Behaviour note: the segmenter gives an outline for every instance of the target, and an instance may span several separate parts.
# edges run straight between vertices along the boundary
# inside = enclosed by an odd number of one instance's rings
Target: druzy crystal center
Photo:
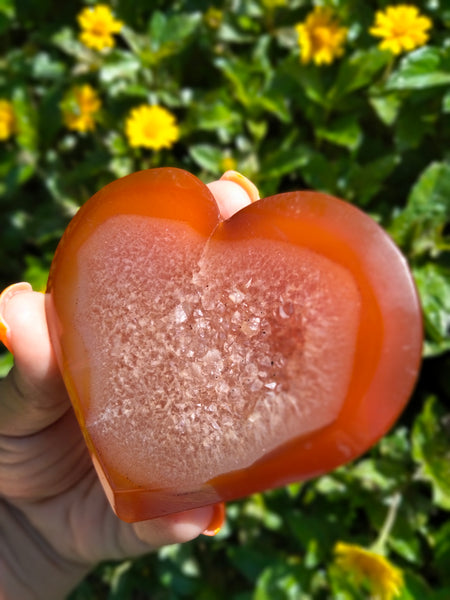
[[[351,376],[359,316],[359,294],[352,276],[342,267],[309,250],[278,241],[259,239],[226,242],[202,237],[186,224],[152,217],[121,215],[108,218],[83,245],[79,254],[76,324],[89,359],[89,405],[86,412],[86,428],[103,463],[113,470],[124,473],[130,484],[157,489],[175,487],[188,491],[224,473],[245,468],[288,441],[328,425],[336,419],[345,398]]]

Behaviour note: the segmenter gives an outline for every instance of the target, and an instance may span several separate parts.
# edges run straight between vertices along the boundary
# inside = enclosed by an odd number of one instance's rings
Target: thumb
[[[14,354],[15,366],[4,380],[0,382],[0,432],[9,435],[27,435],[39,431],[57,420],[69,408],[69,401],[58,368],[50,340],[45,313],[45,294],[34,292],[28,283],[19,283],[8,287],[0,296],[0,338],[10,351]]]
[[[219,180],[207,184],[215,199],[219,209],[222,220],[227,219],[240,210],[251,203],[259,199],[259,192],[255,185],[247,178],[241,174],[235,171],[228,171],[223,174]]]

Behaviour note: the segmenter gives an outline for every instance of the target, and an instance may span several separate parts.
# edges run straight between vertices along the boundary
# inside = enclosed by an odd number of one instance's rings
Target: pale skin
[[[44,306],[45,294],[34,292],[28,284],[16,284],[3,299],[0,308],[1,319],[6,329],[6,343],[14,355],[15,364],[6,378],[0,382],[0,600],[62,600],[79,581],[99,562],[106,559],[120,559],[144,554],[168,544],[187,542],[209,529],[217,514],[211,506],[131,525],[120,521],[110,507],[93,468],[57,367],[48,332]],[[226,174],[223,179],[209,184],[224,219],[257,198],[257,192],[238,176]]]

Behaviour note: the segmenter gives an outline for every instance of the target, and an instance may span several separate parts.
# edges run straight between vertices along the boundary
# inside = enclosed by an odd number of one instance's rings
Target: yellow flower
[[[14,111],[12,104],[8,101],[4,99],[0,99],[0,140],[4,141],[8,139],[12,135],[15,130],[16,121]]]
[[[63,99],[61,106],[63,117],[63,121],[67,128],[74,131],[85,132],[94,130],[95,126],[96,116],[101,107],[101,102],[97,93],[88,83],[83,85],[76,86],[69,90]]]
[[[224,172],[228,171],[232,171],[236,170],[237,166],[237,162],[233,157],[229,156],[224,156],[226,157],[223,157],[220,163],[220,170]]]
[[[132,109],[126,121],[125,128],[126,133],[130,146],[135,147],[142,147],[157,150],[164,148],[170,148],[179,138],[179,128],[173,114],[161,106],[142,105]]]
[[[420,14],[416,6],[402,4],[397,6],[388,6],[385,11],[376,11],[374,26],[368,31],[374,36],[383,38],[379,45],[380,49],[389,51],[395,54],[399,54],[404,51],[410,51],[425,44],[428,39],[428,30],[432,27],[432,23],[430,19]]]
[[[347,36],[348,29],[341,26],[339,22],[335,17],[332,10],[326,7],[316,7],[307,17],[305,21],[296,25],[301,55],[301,59],[304,64],[310,63],[312,61],[317,65],[332,63],[334,59],[342,55],[344,51],[344,46]]]
[[[390,563],[385,557],[356,545],[347,544],[343,542],[338,542],[335,547],[336,560],[335,563],[341,570],[349,573],[354,579],[356,584],[364,584],[369,586],[373,600],[392,600],[400,595],[403,584],[403,576],[401,570]]]
[[[82,43],[91,49],[100,50],[114,47],[115,43],[113,35],[121,30],[123,23],[115,19],[111,9],[106,5],[100,4],[93,7],[87,7],[78,14],[77,20],[82,30],[79,37]]]

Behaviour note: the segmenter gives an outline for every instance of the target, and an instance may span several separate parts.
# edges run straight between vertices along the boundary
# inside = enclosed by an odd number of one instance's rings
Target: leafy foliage
[[[411,404],[394,430],[363,458],[320,479],[257,495],[228,505],[228,522],[218,537],[167,548],[138,560],[100,565],[73,593],[70,600],[151,598],[158,599],[297,600],[366,597],[333,564],[333,547],[339,539],[369,548],[384,530],[384,551],[404,574],[403,600],[450,598],[450,527],[447,521],[450,508],[449,352],[450,348],[450,47],[448,43],[450,12],[444,0],[416,3],[433,23],[427,44],[397,56],[378,48],[378,41],[368,33],[376,12],[388,4],[380,0],[323,0],[349,32],[344,52],[329,65],[302,64],[295,27],[314,9],[311,1],[227,0],[111,1],[111,9],[124,25],[114,36],[114,47],[96,51],[80,43],[77,16],[92,1],[55,4],[49,0],[4,0],[0,2],[0,97],[12,104],[15,117],[14,133],[0,143],[0,270],[2,287],[17,280],[29,280],[36,289],[43,289],[55,247],[70,218],[87,198],[109,181],[142,168],[177,165],[207,181],[234,167],[254,181],[263,195],[307,187],[341,196],[369,213],[388,230],[411,264],[423,305],[426,338],[424,368]],[[174,114],[181,131],[178,141],[159,151],[130,147],[125,125],[130,110],[143,104],[158,104]],[[64,120],[64,99],[73,86],[87,84],[96,90],[102,103],[91,131],[68,130]],[[0,373],[5,374],[13,362],[8,354],[0,355]]]

